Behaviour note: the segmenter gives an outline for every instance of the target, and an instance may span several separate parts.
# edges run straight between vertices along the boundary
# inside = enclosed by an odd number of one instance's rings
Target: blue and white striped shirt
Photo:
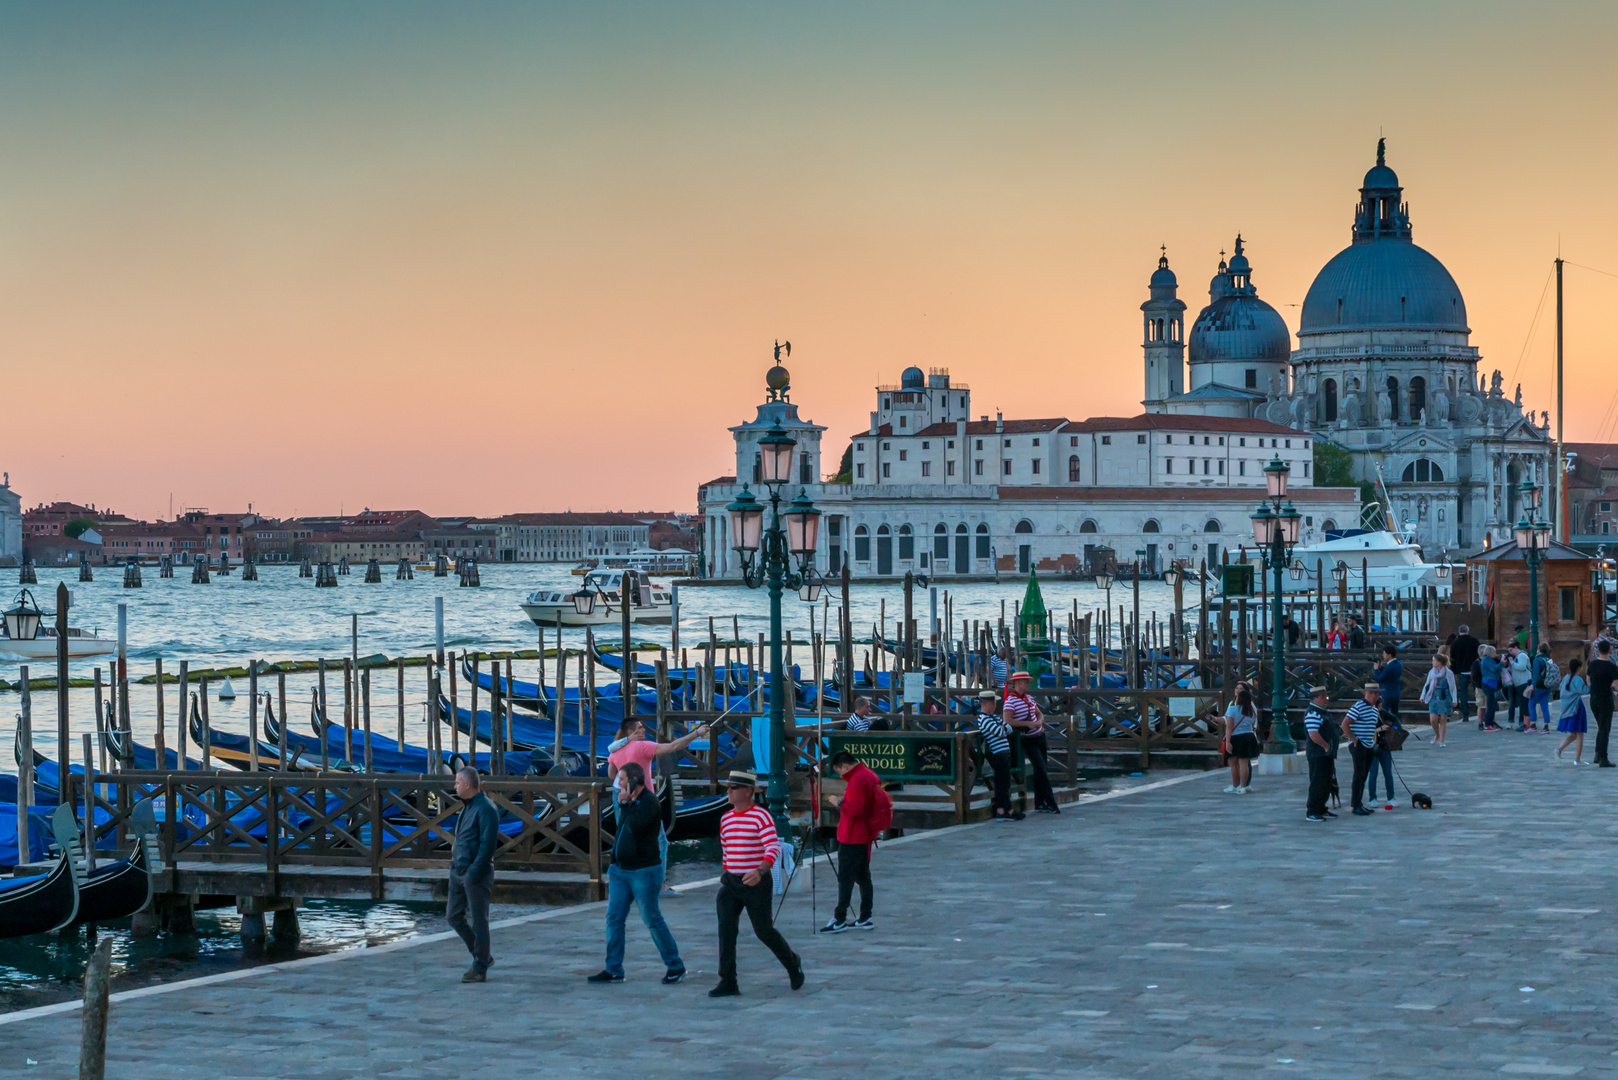
[[[1009,753],[1009,727],[1001,716],[994,714],[986,714],[980,713],[975,719],[978,728],[983,737],[985,750],[990,753]]]
[[[997,689],[1005,686],[1009,669],[1007,660],[998,656],[990,658],[990,673],[993,684]]]
[[[1357,741],[1364,747],[1371,748],[1375,746],[1375,731],[1381,720],[1379,708],[1361,699],[1349,709],[1347,715],[1351,731]]]

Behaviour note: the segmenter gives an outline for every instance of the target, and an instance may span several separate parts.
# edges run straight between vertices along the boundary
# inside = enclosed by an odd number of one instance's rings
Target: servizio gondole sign
[[[830,733],[826,735],[828,757],[841,751],[846,751],[865,764],[881,778],[895,780],[933,780],[954,778],[956,770],[955,738],[948,734],[874,732],[870,733]]]

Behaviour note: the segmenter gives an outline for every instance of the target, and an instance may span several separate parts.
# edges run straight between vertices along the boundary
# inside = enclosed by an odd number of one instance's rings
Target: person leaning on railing
[[[1021,743],[1033,774],[1036,811],[1055,814],[1060,813],[1047,773],[1046,760],[1048,745],[1044,730],[1043,716],[1037,704],[1027,692],[1032,680],[1028,671],[1016,671],[1008,678],[1003,713],[1006,723],[1022,733]]]
[[[979,711],[974,721],[983,739],[983,755],[993,772],[993,793],[992,805],[995,818],[1001,821],[1021,820],[1026,816],[1020,811],[1012,812],[1009,793],[1011,761],[1009,740],[1010,729],[1003,716],[994,710],[998,696],[995,691],[986,689],[979,693]]]

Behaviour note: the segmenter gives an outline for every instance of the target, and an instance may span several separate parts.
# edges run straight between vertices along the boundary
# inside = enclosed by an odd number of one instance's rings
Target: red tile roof
[[[1046,418],[1040,419],[992,421],[971,421],[966,423],[966,431],[969,435],[1039,433],[1059,429],[1070,422],[1065,418]],[[916,435],[935,436],[953,435],[957,433],[957,423],[941,422],[915,432]]]
[[[1298,437],[1308,437],[1310,433],[1259,419],[1148,413],[1127,418],[1115,417],[1097,417],[1075,422],[1067,430],[1071,432],[1103,432],[1152,430],[1175,431],[1235,432]]]
[[[1265,490],[1262,485],[1239,487],[1164,486],[1160,487],[1093,487],[1077,485],[1055,485],[1051,486],[998,487],[998,496],[1001,501],[1026,500],[1056,500],[1093,502],[1150,500],[1161,502],[1209,502],[1239,500],[1252,500],[1255,509]],[[1289,490],[1288,496],[1294,503],[1313,503],[1347,500],[1359,501],[1358,488],[1332,488],[1296,487]]]

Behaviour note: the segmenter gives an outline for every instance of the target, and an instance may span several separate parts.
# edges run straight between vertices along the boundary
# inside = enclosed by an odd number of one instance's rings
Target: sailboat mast
[[[1564,508],[1565,490],[1565,480],[1562,460],[1563,430],[1563,260],[1559,254],[1555,261],[1556,292],[1556,436],[1551,481],[1555,527],[1555,535],[1564,543],[1568,542],[1567,527],[1568,523]]]

